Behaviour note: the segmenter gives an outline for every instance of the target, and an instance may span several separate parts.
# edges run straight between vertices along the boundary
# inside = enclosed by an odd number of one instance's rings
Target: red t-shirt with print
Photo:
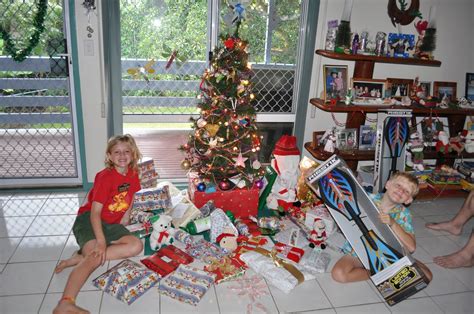
[[[137,173],[131,169],[129,169],[126,175],[122,175],[114,168],[107,168],[96,174],[93,186],[89,193],[87,202],[79,208],[78,215],[91,210],[92,204],[94,201],[102,204],[101,220],[110,224],[116,224],[120,222],[124,214],[131,204],[135,193],[140,190],[140,181]]]

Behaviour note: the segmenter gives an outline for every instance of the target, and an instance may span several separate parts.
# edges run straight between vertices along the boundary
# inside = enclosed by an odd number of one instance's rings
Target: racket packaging
[[[351,245],[364,266],[370,273],[370,278],[389,305],[393,305],[416,293],[427,286],[428,281],[409,253],[404,249],[389,226],[380,222],[378,218],[378,209],[342,159],[334,155],[307,176],[305,181],[320,196],[344,235]]]

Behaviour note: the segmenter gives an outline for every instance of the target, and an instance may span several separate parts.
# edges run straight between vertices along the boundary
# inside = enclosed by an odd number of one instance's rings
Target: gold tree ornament
[[[191,165],[190,161],[188,159],[184,159],[181,164],[181,168],[184,170],[186,170],[190,169]]]
[[[210,137],[214,137],[217,133],[219,129],[219,125],[213,124],[208,124],[210,123],[206,124],[204,128],[205,128],[208,133]]]

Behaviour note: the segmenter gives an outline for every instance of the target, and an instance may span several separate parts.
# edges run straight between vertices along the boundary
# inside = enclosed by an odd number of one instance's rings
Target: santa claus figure
[[[296,137],[294,136],[283,135],[276,143],[273,153],[274,158],[271,161],[271,166],[274,168],[278,175],[272,187],[271,192],[267,198],[267,207],[274,210],[286,211],[291,207],[296,200],[296,189],[298,176],[300,156],[300,152],[296,145]]]
[[[324,221],[320,218],[315,218],[313,224],[313,228],[310,234],[309,242],[310,241],[309,247],[313,248],[318,247],[322,249],[326,249],[326,244],[325,242],[327,238]]]

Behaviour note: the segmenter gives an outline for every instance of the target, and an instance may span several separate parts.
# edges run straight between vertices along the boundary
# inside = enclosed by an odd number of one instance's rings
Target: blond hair
[[[129,166],[135,171],[138,172],[138,163],[142,156],[136,143],[133,137],[129,133],[124,135],[118,135],[111,137],[108,141],[106,151],[105,166],[108,168],[113,168],[114,166],[113,162],[106,156],[111,153],[113,147],[119,143],[119,142],[128,144],[132,151],[132,160]]]
[[[419,193],[419,182],[417,178],[411,174],[410,173],[397,171],[398,172],[395,172],[391,175],[390,180],[393,180],[400,177],[403,178],[404,178],[410,182],[415,188],[411,196],[414,197]]]

